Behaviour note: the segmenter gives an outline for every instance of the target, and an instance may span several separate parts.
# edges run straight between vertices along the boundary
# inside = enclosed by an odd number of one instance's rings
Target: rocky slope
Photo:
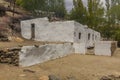
[[[14,35],[14,37],[18,36],[16,37],[20,36],[20,21],[26,19],[31,18],[31,14],[28,12],[24,10],[18,6],[15,6],[15,9],[13,9],[13,6],[10,6],[10,3],[5,1],[6,0],[0,0],[0,41],[5,41],[9,40],[9,37],[13,37]]]

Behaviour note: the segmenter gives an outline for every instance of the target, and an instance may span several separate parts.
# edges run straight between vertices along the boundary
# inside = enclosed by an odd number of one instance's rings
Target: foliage
[[[104,19],[103,17],[104,13],[104,8],[100,6],[102,6],[102,3],[101,5],[100,0],[88,0],[88,4],[87,8],[84,6],[82,0],[73,0],[74,6],[74,7],[71,12],[70,15],[71,13],[70,18],[71,19],[73,19],[83,24],[87,24],[88,26],[97,30],[98,27],[103,23]]]
[[[27,10],[32,11],[34,11],[36,9],[43,9],[45,5],[45,0],[17,0],[17,2],[16,0],[17,4],[21,6]]]
[[[113,0],[109,1],[111,0],[106,0],[106,5],[107,9],[106,14],[106,24],[104,25],[107,25],[108,29],[105,31],[109,34],[106,35],[104,31],[103,35],[104,34],[105,35],[107,36],[105,37],[111,38],[115,40],[119,40],[120,35],[119,37],[120,28],[119,30],[120,24],[120,0]],[[111,32],[113,33],[110,33]]]
[[[35,10],[37,10],[49,12],[55,12],[55,15],[58,17],[64,17],[66,13],[65,5],[64,0],[17,0],[17,4],[21,6],[27,10],[30,11],[34,13]]]
[[[74,6],[74,7],[71,11],[69,16],[70,16],[69,18],[77,21],[81,23],[82,24],[87,24],[88,26],[89,27],[94,29],[98,31],[102,34],[102,37],[104,37],[108,39],[113,39],[119,41],[120,41],[120,0],[105,0],[106,3],[105,4],[106,7],[104,9],[103,4],[100,0],[88,0],[88,4],[87,7],[84,7],[82,0],[73,0]]]
[[[72,10],[70,15],[70,19],[77,20],[75,21],[79,22],[83,24],[86,24],[87,22],[87,11],[82,2],[82,0],[73,0],[74,4],[74,8]]]
[[[101,4],[100,0],[88,0],[88,26],[92,28],[96,29],[101,25],[104,18],[103,19],[104,12],[104,8],[102,6],[102,2]]]
[[[55,12],[55,15],[58,17],[64,17],[67,11],[66,10],[65,5],[65,1],[63,0],[48,0],[47,3],[47,10],[49,10],[51,12]]]

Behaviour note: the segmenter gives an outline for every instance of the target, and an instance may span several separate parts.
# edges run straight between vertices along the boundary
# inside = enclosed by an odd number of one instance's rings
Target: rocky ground
[[[102,56],[86,55],[73,54],[63,58],[50,61],[40,64],[28,67],[24,67],[24,68],[11,65],[5,64],[0,63],[0,80],[120,80],[120,49],[118,48],[113,56],[111,57]],[[9,43],[5,43],[4,45],[0,45],[0,47],[10,47],[18,45],[20,45],[20,43],[16,44]],[[21,43],[22,46],[25,43]],[[55,78],[53,79],[47,79],[49,78]],[[7,44],[12,44],[11,46]],[[0,43],[1,44],[3,44],[4,43]],[[29,41],[28,43],[30,43]],[[37,42],[36,44],[38,44]],[[39,44],[41,44],[40,42]]]

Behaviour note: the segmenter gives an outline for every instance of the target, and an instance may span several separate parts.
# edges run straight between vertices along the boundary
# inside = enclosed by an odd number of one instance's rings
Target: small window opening
[[[94,40],[94,33],[92,36],[92,40]]]
[[[31,40],[34,40],[35,36],[35,24],[33,22],[31,25]]]
[[[90,40],[90,32],[88,35],[88,40]]]
[[[81,33],[79,33],[79,39],[81,39]]]
[[[97,40],[97,34],[95,37],[95,40]]]

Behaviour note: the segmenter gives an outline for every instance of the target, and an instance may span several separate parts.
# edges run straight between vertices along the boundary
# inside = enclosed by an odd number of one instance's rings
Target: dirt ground
[[[120,75],[120,48],[118,48],[113,56],[111,57],[102,56],[86,55],[73,54],[66,57],[50,61],[40,64],[29,67],[23,67],[25,68],[20,67],[16,67],[11,65],[4,64],[0,64],[0,80],[39,80],[40,76],[48,75],[52,74],[53,75],[59,76],[63,80],[69,80],[68,77],[70,77],[77,78],[73,80],[99,80],[102,76],[113,75]],[[12,47],[17,45],[21,45],[25,43],[19,43],[15,45],[14,43],[14,45],[11,43],[4,43],[6,44],[0,43],[0,47]],[[8,45],[8,44],[12,44],[13,45]],[[1,45],[2,44],[4,45]]]

